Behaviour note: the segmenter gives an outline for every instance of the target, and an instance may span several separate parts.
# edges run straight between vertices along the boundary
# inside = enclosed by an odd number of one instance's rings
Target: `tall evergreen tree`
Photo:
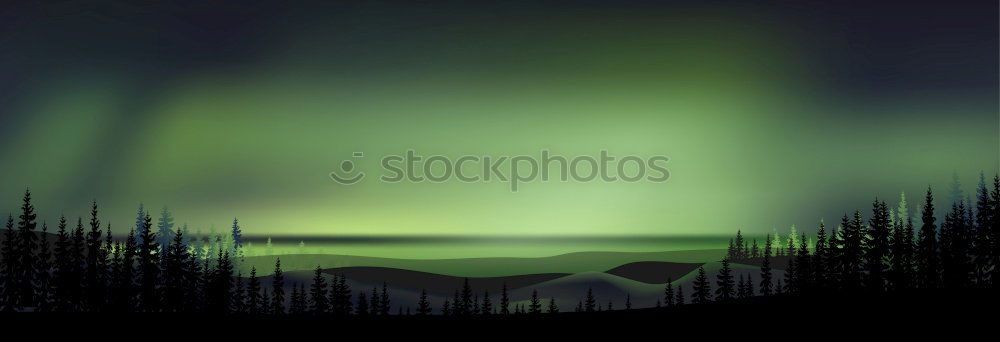
[[[889,245],[890,223],[889,212],[886,203],[877,199],[872,203],[872,216],[869,221],[868,230],[868,234],[869,238],[865,239],[865,252],[866,286],[867,290],[878,293],[883,292],[885,288],[885,278],[886,260],[889,259]]]
[[[943,285],[948,288],[962,288],[967,287],[971,279],[972,269],[969,254],[969,233],[967,228],[968,216],[963,202],[959,202],[952,205],[952,211],[946,215],[939,233],[939,240],[941,263],[941,274]]]
[[[272,295],[271,310],[272,314],[277,315],[281,315],[285,313],[285,307],[284,276],[281,267],[280,258],[276,258],[273,277],[272,278],[271,291]]]
[[[548,313],[551,314],[557,314],[559,313],[559,309],[555,301],[555,297],[550,297],[549,303],[548,306]]]
[[[52,309],[51,303],[52,299],[51,284],[51,274],[52,256],[50,246],[48,240],[48,230],[47,225],[43,222],[38,244],[38,252],[36,256],[36,263],[34,281],[33,285],[36,290],[37,300],[37,310],[40,312],[46,312]]]
[[[735,297],[735,282],[728,258],[724,258],[722,261],[722,266],[716,277],[716,281],[717,287],[715,291],[715,301],[729,301]]]
[[[248,305],[247,300],[247,293],[241,272],[237,270],[237,274],[234,278],[234,288],[232,294],[230,307],[232,312],[239,314],[246,314],[251,310]],[[255,306],[252,310],[256,311],[259,307]]]
[[[845,213],[842,222],[843,229],[842,234],[842,250],[840,263],[842,272],[842,281],[844,289],[850,291],[857,291],[861,288],[862,282],[862,270],[865,244],[864,239],[864,222],[860,211],[855,211],[852,221]]]
[[[384,281],[383,284],[380,298],[379,299],[379,306],[380,304],[379,311],[380,315],[385,316],[389,316],[391,308],[390,303],[390,297],[388,291],[387,285]]]
[[[912,255],[909,253],[912,248],[912,220],[910,219],[905,196],[905,193],[900,193],[900,201],[895,212],[889,217],[895,217],[893,221],[889,242],[889,269],[887,279],[891,287],[895,291],[905,290],[910,287],[910,282],[912,267]]]
[[[260,295],[262,288],[256,273],[256,268],[251,266],[251,271],[249,276],[246,295],[247,306],[247,314],[256,315],[261,313],[261,308],[266,306],[273,305],[273,303],[268,303],[263,301]]]
[[[995,199],[991,198],[989,190],[986,183],[985,175],[981,172],[977,189],[976,208],[975,213],[974,228],[970,227],[974,232],[973,247],[974,263],[974,276],[975,282],[978,287],[985,288],[989,286],[989,274],[991,266],[991,249],[993,244],[991,241],[991,226],[993,222],[993,204]]]
[[[683,286],[678,286],[677,289],[677,293],[675,303],[676,306],[682,306],[686,304],[686,300],[684,295],[683,292]]]
[[[218,255],[218,260],[211,278],[213,284],[211,293],[207,294],[207,304],[210,312],[226,314],[231,311],[233,304],[233,286],[234,282],[233,275],[233,266],[228,251],[220,251]]]
[[[917,244],[915,256],[918,285],[922,288],[937,288],[940,284],[939,272],[940,272],[938,253],[937,228],[935,224],[936,219],[934,212],[933,195],[930,187],[928,187],[922,212],[922,224],[917,239]]]
[[[693,303],[697,304],[701,304],[708,303],[710,299],[711,294],[711,290],[709,282],[704,269],[704,266],[700,266],[698,270],[698,274],[693,284],[694,290],[692,297]]]
[[[504,282],[502,286],[501,292],[500,303],[500,313],[503,315],[510,315],[509,304],[510,304],[509,299],[506,282]]]
[[[585,298],[584,309],[585,312],[593,312],[595,311],[596,301],[593,295],[593,293],[592,288],[588,288],[587,294]]]
[[[805,233],[802,233],[799,242],[799,248],[796,254],[796,269],[797,273],[796,282],[797,280],[796,287],[800,293],[807,293],[811,290],[814,283],[812,264],[812,255],[810,254],[808,242]]]
[[[674,300],[675,300],[673,287],[672,280],[669,276],[665,285],[664,295],[664,299],[663,303],[668,307],[674,306]]]
[[[369,306],[364,291],[359,291],[358,296],[355,314],[357,316],[367,316],[369,313]]]
[[[163,259],[163,288],[164,310],[172,312],[184,311],[184,299],[185,295],[189,289],[187,285],[189,274],[188,265],[189,259],[188,250],[184,244],[184,236],[182,230],[177,230],[166,248]]]
[[[484,290],[484,295],[481,310],[481,314],[484,315],[490,315],[493,311],[493,307],[488,290]]]
[[[760,270],[760,292],[762,296],[770,296],[773,292],[772,278],[773,278],[770,264],[772,252],[772,242],[769,234],[766,239],[762,262]],[[679,287],[677,291],[681,291]]]
[[[539,299],[537,290],[533,290],[529,306],[529,313],[533,315],[536,315],[541,313],[541,304]]]
[[[828,270],[828,262],[829,254],[827,237],[825,227],[825,223],[821,219],[817,232],[812,261],[812,272],[813,288],[819,290],[823,290],[827,289]]]
[[[312,284],[310,290],[310,312],[314,315],[323,315],[328,311],[327,292],[327,285],[320,266],[317,266],[315,270]]]
[[[31,202],[31,195],[29,190],[26,190],[24,196],[18,223],[17,227],[18,231],[15,249],[18,252],[16,280],[18,288],[17,293],[19,295],[18,302],[18,307],[36,307],[34,286],[33,285],[33,279],[36,275],[35,265],[37,245],[37,238],[35,231],[37,225],[36,220],[37,216],[34,207]]]
[[[432,310],[430,306],[430,302],[428,301],[426,289],[422,289],[421,294],[419,298],[417,310],[417,315],[422,316],[430,315]]]
[[[173,218],[167,207],[163,207],[157,222],[157,230],[155,235],[157,238],[156,243],[162,250],[160,255],[165,255],[166,250],[172,241],[170,240],[175,234],[173,230],[174,224]],[[183,246],[184,241],[181,241]]]
[[[84,291],[86,292],[85,303],[86,308],[91,311],[101,311],[104,306],[105,290],[106,285],[104,277],[106,270],[102,269],[104,265],[103,261],[106,257],[102,248],[104,242],[102,238],[102,233],[98,216],[98,209],[96,201],[93,201],[91,208],[90,229],[86,237],[86,264],[84,282]]]
[[[156,240],[156,236],[151,229],[151,217],[147,214],[144,220],[142,230],[144,233],[139,239],[137,260],[139,265],[139,302],[141,310],[147,312],[155,312],[160,310],[160,301],[158,288],[160,272],[157,253],[159,250]]]
[[[69,259],[70,263],[68,268],[71,279],[69,283],[71,286],[69,291],[71,306],[76,310],[85,309],[85,301],[83,287],[79,285],[85,283],[84,277],[86,242],[82,218],[78,217],[78,221],[75,229],[72,234]]]
[[[0,250],[0,258],[3,262],[0,272],[0,311],[9,312],[20,311],[21,307],[19,303],[18,285],[16,277],[18,273],[18,268],[16,244],[18,239],[14,227],[13,218],[9,214],[5,229],[2,247]]]

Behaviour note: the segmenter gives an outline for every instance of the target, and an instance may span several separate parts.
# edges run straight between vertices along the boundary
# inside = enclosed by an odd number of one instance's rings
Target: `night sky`
[[[972,191],[982,170],[990,177],[1000,169],[1000,103],[998,99],[998,1],[939,2],[839,1],[742,1],[313,1],[146,1],[136,4],[94,1],[12,1],[0,6],[0,207],[15,212],[25,187],[30,187],[43,220],[84,214],[91,198],[101,203],[118,233],[127,229],[140,202],[156,211],[165,206],[194,228],[224,227],[237,215],[251,234],[677,234],[728,233],[738,228],[762,233],[796,224],[809,231],[821,217],[834,222],[844,211],[869,207],[875,195],[894,203],[903,190],[913,204],[929,184],[939,190],[939,206],[945,204],[947,183],[957,173],[966,192]],[[668,155],[671,180],[666,183],[530,183],[514,194],[503,183],[422,183],[338,185],[326,176],[355,151],[366,152],[360,169],[377,173],[378,156],[403,153],[409,148],[426,155],[537,155],[542,148],[564,155],[595,155],[604,148],[617,155]]]

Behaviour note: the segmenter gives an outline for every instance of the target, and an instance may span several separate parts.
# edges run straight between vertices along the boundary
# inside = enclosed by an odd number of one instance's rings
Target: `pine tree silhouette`
[[[3,262],[2,269],[0,269],[0,311],[7,312],[21,311],[19,304],[18,284],[16,278],[18,272],[17,251],[15,247],[18,242],[14,229],[13,218],[9,214],[5,229],[2,247],[0,250],[0,258]]]
[[[593,295],[593,293],[592,288],[588,288],[584,306],[584,311],[587,312],[593,312],[595,311],[596,301]]]
[[[264,302],[261,296],[261,292],[262,288],[256,273],[256,268],[252,266],[246,288],[246,312],[251,315],[256,315],[261,314],[261,307],[272,305],[272,303]]]
[[[188,289],[185,283],[185,278],[187,278],[187,265],[189,257],[187,248],[184,244],[184,238],[182,230],[177,230],[174,234],[173,238],[165,251],[164,264],[164,302],[165,311],[176,312],[184,311],[184,298]]]
[[[732,273],[729,260],[728,258],[724,258],[721,262],[722,266],[719,272],[716,276],[716,281],[717,287],[715,293],[715,301],[727,301],[732,300],[735,296],[735,282]]]
[[[703,304],[709,302],[710,294],[710,285],[705,272],[704,266],[700,266],[698,270],[698,275],[694,282],[694,291],[692,295],[692,302],[696,304]]]
[[[799,248],[796,253],[796,267],[797,275],[796,280],[797,282],[795,288],[801,293],[808,293],[812,288],[814,282],[813,278],[812,257],[810,254],[808,243],[805,233],[802,233],[799,242]]]
[[[669,276],[665,285],[664,295],[664,299],[663,303],[668,307],[674,306],[675,298],[672,282],[672,280]]]
[[[630,293],[628,293],[626,294],[625,305],[625,310],[631,310],[632,305],[631,304]]]
[[[679,285],[677,288],[677,293],[675,303],[674,305],[678,306],[682,306],[686,304],[686,300],[684,295],[683,292],[683,287]]]
[[[501,292],[500,305],[500,313],[503,315],[510,315],[509,304],[510,304],[509,299],[506,282],[504,282],[502,286]]]
[[[390,297],[388,291],[387,285],[384,281],[383,283],[381,295],[379,302],[380,306],[380,314],[383,316],[389,316],[391,308],[390,303]]]
[[[784,274],[784,281],[785,287],[784,289],[786,293],[797,293],[798,275],[798,269],[795,256],[796,256],[793,236],[790,234],[787,241],[788,245],[787,250],[787,263]]]
[[[972,253],[974,256],[973,269],[975,284],[981,288],[988,288],[990,279],[989,275],[991,256],[991,249],[993,245],[991,241],[991,230],[993,210],[993,201],[986,183],[985,175],[981,171],[977,189],[976,206],[974,223],[970,230],[974,231],[973,246]]]
[[[821,291],[827,289],[827,274],[829,271],[827,267],[829,255],[825,225],[823,221],[821,220],[818,227],[812,260],[812,279],[813,283],[812,287]]]
[[[137,257],[139,265],[139,302],[141,311],[148,312],[155,312],[160,310],[160,300],[157,285],[159,282],[159,271],[158,258],[156,254],[159,250],[156,241],[156,235],[150,230],[151,222],[151,217],[147,214],[145,217],[142,231],[145,233],[139,237],[140,244],[138,245],[139,252]]]
[[[451,306],[447,298],[448,297],[446,297],[443,302],[441,311],[443,316],[451,316],[452,314],[451,310]]]
[[[84,289],[86,293],[85,300],[85,305],[88,311],[103,311],[106,287],[104,276],[107,271],[103,269],[105,256],[102,247],[103,243],[98,214],[99,213],[96,201],[92,201],[91,208],[90,230],[86,237],[86,263]]]
[[[864,236],[864,222],[860,211],[855,211],[853,220],[848,219],[846,213],[842,220],[843,231],[842,232],[842,241],[843,248],[841,255],[842,259],[840,263],[842,271],[842,280],[844,289],[850,292],[855,292],[861,289],[862,281],[862,273],[863,259],[865,247]]]
[[[373,286],[370,298],[369,305],[369,312],[372,316],[376,316],[380,315],[381,307],[379,294],[377,287]]]
[[[51,311],[51,296],[52,294],[50,290],[52,257],[47,235],[48,231],[47,224],[43,222],[38,244],[38,252],[36,256],[36,264],[33,287],[36,289],[37,301],[37,311],[42,312],[46,312]]]
[[[283,315],[285,312],[284,276],[281,267],[280,258],[276,258],[273,277],[272,278],[271,291],[272,295],[271,308],[271,312],[275,315]]]
[[[929,186],[925,197],[925,201],[922,211],[922,222],[920,230],[918,234],[918,240],[915,254],[918,285],[922,288],[937,288],[939,285],[939,271],[940,273],[938,253],[937,228],[935,224],[936,218],[934,214],[933,194]]]
[[[760,294],[763,296],[770,296],[773,292],[772,278],[773,278],[770,264],[772,252],[772,244],[770,235],[768,235],[766,239],[760,271]]]
[[[878,293],[884,292],[885,288],[885,276],[886,262],[889,258],[889,236],[890,232],[888,207],[885,202],[876,200],[873,203],[872,216],[869,221],[868,230],[868,234],[869,238],[865,239],[865,246],[866,290]]]
[[[359,291],[358,296],[355,314],[357,316],[367,316],[369,313],[369,308],[368,301],[364,292],[365,291]]]
[[[35,255],[37,247],[37,237],[35,233],[37,215],[32,204],[30,191],[26,189],[17,226],[16,239],[13,246],[17,257],[8,261],[15,264],[12,282],[17,287],[14,291],[16,294],[16,308],[36,307],[35,292],[33,284],[36,274]]]
[[[550,297],[549,303],[548,306],[548,313],[551,314],[557,314],[559,313],[559,309],[555,301],[555,297]]]
[[[233,268],[228,251],[219,251],[217,264],[214,270],[212,292],[208,294],[209,309],[211,312],[224,314],[230,312],[232,308],[233,274]]]
[[[314,271],[314,275],[310,291],[310,305],[309,309],[311,314],[316,315],[323,315],[328,311],[327,292],[327,286],[326,281],[322,274],[322,269],[318,265]]]
[[[422,316],[430,315],[432,310],[430,306],[430,302],[428,301],[426,289],[422,289],[421,292],[420,298],[417,304],[418,306],[417,311],[417,315]]]
[[[484,315],[489,315],[493,312],[493,307],[488,290],[484,290],[483,300],[481,310],[481,314]]]
[[[247,295],[241,271],[237,271],[237,275],[234,278],[234,289],[232,293],[230,308],[231,308],[231,312],[239,314],[247,314],[250,310],[247,303]],[[254,308],[255,312],[256,308]]]
[[[69,267],[70,281],[71,286],[69,290],[70,297],[70,306],[75,310],[84,310],[84,297],[83,288],[79,285],[84,283],[84,271],[85,259],[84,254],[86,250],[85,243],[85,237],[82,219],[78,217],[78,221],[75,229],[72,234],[69,257],[70,261]]]
[[[530,314],[535,315],[540,314],[541,312],[541,304],[539,299],[537,290],[533,290],[532,293],[531,299],[528,310]]]

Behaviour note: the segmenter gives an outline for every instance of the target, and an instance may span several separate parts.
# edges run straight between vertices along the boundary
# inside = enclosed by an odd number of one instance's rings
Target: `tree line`
[[[326,276],[318,265],[310,284],[293,283],[288,294],[280,259],[276,259],[269,285],[262,282],[254,267],[246,277],[238,271],[242,244],[241,228],[235,218],[227,241],[217,236],[215,245],[197,246],[185,229],[172,230],[172,218],[164,208],[154,233],[151,215],[140,206],[135,225],[123,240],[112,239],[111,224],[102,226],[96,201],[92,203],[88,222],[78,217],[74,226],[62,216],[57,223],[55,233],[50,235],[47,223],[39,225],[29,190],[25,192],[17,221],[9,214],[0,246],[0,312],[199,312],[252,315],[383,316],[394,314],[387,284],[353,292],[344,275]],[[916,216],[911,216],[904,195],[894,209],[876,198],[867,221],[860,210],[843,216],[839,225],[828,233],[823,220],[812,238],[793,232],[783,242],[777,233],[766,235],[761,246],[757,240],[748,241],[738,230],[715,276],[715,289],[702,265],[689,289],[691,305],[761,296],[826,294],[832,292],[882,294],[927,289],[995,288],[1000,234],[1000,176],[994,177],[992,191],[981,174],[975,203],[958,198],[944,214],[944,220],[938,225],[933,194],[929,187]],[[495,304],[489,291],[475,292],[467,279],[450,299],[446,297],[436,313],[453,317],[560,313],[554,297],[544,304],[537,290],[526,303],[512,303],[505,283]],[[655,307],[671,307],[688,304],[683,286],[675,286],[668,278],[662,299]],[[410,307],[397,304],[395,315],[435,315],[426,290],[422,291],[412,313]],[[601,306],[590,288],[573,311],[586,313],[615,309],[613,301]],[[735,277],[731,263],[759,264],[759,277]],[[783,262],[784,276],[774,277],[774,262]],[[632,309],[631,295],[626,294],[623,309]]]

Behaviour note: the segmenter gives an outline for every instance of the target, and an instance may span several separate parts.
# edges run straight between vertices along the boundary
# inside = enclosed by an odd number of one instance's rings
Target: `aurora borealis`
[[[150,209],[168,206],[178,221],[198,229],[223,228],[237,215],[248,234],[544,234],[684,235],[728,234],[738,228],[761,233],[793,225],[809,231],[821,217],[829,221],[854,208],[866,209],[875,196],[894,202],[902,190],[915,199],[929,184],[938,190],[942,206],[953,172],[958,174],[967,194],[973,190],[981,170],[989,177],[1000,170],[1000,119],[998,113],[997,3],[900,3],[768,1],[629,1],[613,5],[595,1],[515,1],[492,4],[454,1],[387,2],[373,1],[285,4],[281,2],[161,2],[139,5],[110,2],[52,1],[0,6],[0,208],[14,212],[25,188],[30,186],[43,221],[85,214],[90,199],[98,200],[117,233],[127,229],[140,202]],[[616,155],[670,156],[668,183],[528,182],[517,193],[501,182],[385,183],[370,181],[345,187],[327,177],[357,150],[366,153],[357,168],[375,172],[379,157],[411,150],[437,155],[532,155],[543,149],[564,155],[595,155],[605,149]]]

